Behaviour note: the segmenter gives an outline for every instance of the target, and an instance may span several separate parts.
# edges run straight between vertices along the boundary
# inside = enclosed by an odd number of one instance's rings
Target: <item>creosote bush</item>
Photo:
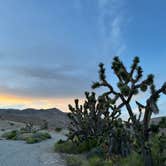
[[[58,127],[56,128],[55,129],[56,132],[61,132],[62,130],[62,128]]]
[[[9,140],[16,140],[18,132],[15,130],[14,130],[10,132],[6,132],[1,136]]]
[[[87,141],[82,142],[82,143],[77,144],[73,143],[70,139],[69,141],[60,141],[56,143],[55,142],[54,149],[57,152],[65,153],[74,154],[84,153],[82,152],[87,152],[94,147],[95,147],[96,144],[92,141],[93,140],[87,142]]]
[[[66,160],[67,164],[67,166],[89,166],[87,162],[79,156],[68,156]]]
[[[51,137],[51,135],[49,133],[45,132],[37,132],[27,133],[27,131],[23,132],[22,130],[12,130],[14,131],[6,132],[1,136],[9,140],[23,140],[27,142],[25,143],[31,144],[43,141],[43,140],[50,139]]]
[[[166,117],[162,117],[158,125],[159,125],[160,128],[166,128]]]

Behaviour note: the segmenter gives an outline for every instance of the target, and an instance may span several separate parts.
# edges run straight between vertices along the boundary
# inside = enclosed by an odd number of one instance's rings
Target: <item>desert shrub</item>
[[[96,147],[96,145],[95,141],[91,140],[90,142],[90,140],[82,142],[83,143],[76,144],[71,141],[70,140],[66,141],[59,140],[56,144],[55,142],[54,148],[56,152],[67,153],[72,154],[76,154],[86,152],[93,148],[95,145]]]
[[[10,126],[14,126],[15,124],[11,122],[9,122]]]
[[[110,161],[106,161],[101,158],[97,156],[95,156],[89,159],[89,165],[92,166],[113,166],[113,164],[111,160]]]
[[[20,132],[23,133],[33,133],[37,132],[37,130],[28,126],[27,128],[27,124],[25,127],[20,128]]]
[[[61,139],[59,140],[58,140],[57,144],[61,144],[67,142]]]
[[[95,139],[89,139],[83,142],[79,143],[77,147],[78,147],[78,152],[83,153],[81,152],[86,152],[97,146],[97,140]]]
[[[55,142],[54,149],[56,152],[66,153],[73,154],[79,153],[77,151],[77,148],[75,144],[74,145],[71,141],[67,141],[63,142],[59,141],[56,143]]]
[[[16,130],[12,130],[14,131],[7,132],[2,135],[2,137],[6,138],[7,139],[15,140],[17,135],[17,131]]]
[[[86,161],[79,156],[68,156],[66,160],[67,164],[67,166],[88,166],[88,162],[87,164]]]
[[[92,149],[86,154],[87,159],[89,159],[96,156],[101,158],[105,158],[105,154],[103,150],[104,149],[100,147],[96,147]]]
[[[52,138],[51,137],[51,135],[49,133],[43,132],[29,133],[21,131],[16,130],[12,130],[14,131],[7,132],[2,135],[2,137],[7,138],[5,139],[16,140],[24,140],[28,143],[35,143],[40,142],[44,140]]]
[[[48,133],[47,132],[43,133],[43,136],[48,139],[52,138],[50,137],[52,136]]]
[[[103,166],[113,166],[113,161],[111,160],[107,160],[103,162]]]
[[[99,166],[103,165],[103,160],[100,158],[96,156],[93,157],[89,159],[90,166]]]
[[[26,137],[31,137],[32,135],[32,133],[24,133],[18,132],[16,138],[16,140],[26,140],[28,138]]]
[[[34,138],[40,138],[41,140],[50,139],[51,137],[51,135],[49,133],[45,132],[35,132],[33,135]]]
[[[33,134],[32,135],[32,136],[26,138],[26,142],[30,144],[31,144],[43,141],[44,140],[52,138],[51,137],[51,135],[49,133],[37,132]]]
[[[166,117],[162,117],[159,123],[159,127],[162,128],[166,128]]]
[[[27,142],[25,143],[31,144],[35,143],[40,142],[39,139],[32,137],[27,137],[25,141]]]
[[[166,163],[166,149],[165,151],[166,147],[166,137],[163,133],[162,135],[156,135],[152,138],[151,142],[152,146],[152,154],[154,161],[154,165],[157,166],[164,166]]]
[[[56,128],[55,129],[56,132],[61,132],[62,130],[62,128],[58,127]]]
[[[24,128],[26,127],[22,127],[21,129],[20,127],[20,132],[23,133],[28,133],[26,129]]]
[[[92,157],[88,160],[87,160],[84,158],[80,156],[68,156],[66,160],[67,164],[67,166],[113,166],[113,162],[110,160],[107,161],[102,159],[102,158],[96,156]]]
[[[60,141],[56,143],[55,142],[54,149],[57,153],[58,152],[72,154],[78,154],[79,153],[79,149],[77,145],[76,144],[72,144],[74,143],[70,141],[66,141],[61,143],[61,141]]]
[[[150,128],[153,134],[154,133],[155,134],[159,132],[159,125],[152,124],[151,123]]]
[[[141,156],[142,155],[137,154],[139,153],[133,152],[132,151],[131,155],[128,156],[124,158],[119,158],[119,161],[117,161],[117,165],[120,166],[134,166],[132,165],[137,166],[143,166],[144,165],[143,160]]]

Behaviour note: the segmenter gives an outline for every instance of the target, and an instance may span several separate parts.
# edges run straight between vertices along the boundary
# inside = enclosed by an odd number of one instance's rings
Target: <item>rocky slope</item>
[[[39,109],[41,110],[33,109],[29,108],[29,109],[20,110],[14,109],[0,109],[0,119],[9,120],[17,122],[21,122],[25,123],[29,122],[33,122],[33,124],[38,125],[43,125],[46,120],[48,123],[48,127],[50,128],[54,128],[58,127],[65,128],[67,127],[69,123],[69,118],[68,120],[67,114],[55,108],[49,109]]]

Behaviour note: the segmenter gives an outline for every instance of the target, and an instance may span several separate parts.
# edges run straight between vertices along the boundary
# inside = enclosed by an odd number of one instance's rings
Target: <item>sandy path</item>
[[[65,166],[65,161],[61,158],[59,154],[53,152],[53,147],[54,143],[60,139],[60,138],[65,139],[65,137],[61,134],[56,133],[52,133],[52,139],[48,140],[35,144],[26,144],[25,142],[21,141],[16,141],[0,140],[0,166]]]

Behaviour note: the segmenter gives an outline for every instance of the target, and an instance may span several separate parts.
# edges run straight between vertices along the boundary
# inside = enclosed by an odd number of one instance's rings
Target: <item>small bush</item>
[[[3,137],[10,140],[15,140],[17,135],[17,131],[16,130],[12,130],[14,131],[4,133],[2,136]]]
[[[45,132],[44,134],[43,132],[43,137],[47,139],[50,139],[51,137],[51,135],[49,133]]]
[[[138,153],[134,152],[132,154],[127,157],[118,159],[121,161],[118,162],[119,166],[122,166],[120,165],[125,166],[134,166],[132,165],[137,166],[143,166],[144,164],[143,163],[143,159],[142,158]]]
[[[11,122],[9,122],[10,126],[14,126],[15,124]]]
[[[113,163],[113,161],[109,160],[108,161],[104,161],[103,164],[103,166],[114,166]]]
[[[40,142],[39,139],[31,137],[27,137],[26,139],[26,143],[31,144],[35,143]]]
[[[2,136],[3,137],[7,139],[14,140],[24,140],[28,143],[35,143],[40,142],[44,140],[52,138],[50,137],[52,136],[48,133],[44,132],[39,132],[31,133],[23,132],[22,130],[18,131],[14,130],[13,131],[4,133]]]
[[[153,134],[154,133],[155,134],[159,132],[159,125],[152,124],[151,123],[150,128]]]
[[[31,136],[26,138],[26,142],[30,144],[31,144],[43,141],[44,140],[52,138],[50,137],[52,136],[48,133],[37,132],[35,133]]]
[[[91,158],[89,161],[89,166],[114,166],[112,161],[110,160],[106,161],[108,160],[104,160],[96,156],[96,157]],[[120,166],[122,166],[121,164]]]
[[[92,149],[86,154],[88,155],[86,155],[88,159],[94,157],[94,156],[102,158],[106,157],[105,156],[105,154],[102,148],[100,147],[96,147]]]
[[[166,163],[166,149],[165,151],[166,147],[166,137],[163,133],[162,135],[156,135],[152,138],[151,142],[152,140],[152,154],[154,162],[154,165],[156,166],[161,165],[159,166],[164,166]]]
[[[159,127],[162,128],[166,128],[166,117],[162,117],[159,123]]]
[[[58,141],[54,146],[55,151],[65,153],[73,154],[77,154],[89,151],[91,149],[96,146],[96,142],[93,140],[89,141],[91,140],[87,141],[85,141],[81,143],[80,143],[77,145],[73,143],[71,142],[73,141]]]
[[[41,140],[50,139],[51,137],[51,135],[49,133],[45,132],[35,132],[33,135],[34,138],[41,138]]]
[[[77,148],[77,146],[70,141],[66,141],[61,143],[59,140],[56,144],[55,142],[54,148],[56,152],[66,153],[73,154],[77,154],[78,153]]]
[[[56,132],[61,132],[62,130],[62,128],[58,127],[56,128],[55,129]]]
[[[91,158],[90,157],[89,162],[90,166],[104,166],[104,161],[99,157],[95,156]]]
[[[67,142],[61,139],[57,142],[57,144],[61,144]]]
[[[87,166],[86,161],[80,157],[78,156],[69,156],[68,158],[67,156],[66,163],[67,161],[67,166],[85,166],[86,165]]]

